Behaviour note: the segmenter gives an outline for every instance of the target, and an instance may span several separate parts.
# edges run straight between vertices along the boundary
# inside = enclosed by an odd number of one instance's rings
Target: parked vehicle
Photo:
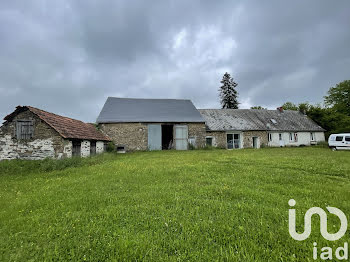
[[[350,133],[345,133],[341,134],[331,134],[328,140],[328,144],[331,149],[335,151],[336,150],[350,150]]]

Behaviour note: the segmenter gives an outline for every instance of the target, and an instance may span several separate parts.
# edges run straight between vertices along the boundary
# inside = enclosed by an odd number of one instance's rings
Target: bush
[[[110,141],[107,145],[106,151],[108,152],[112,152],[116,151],[115,143],[111,141],[111,143]]]

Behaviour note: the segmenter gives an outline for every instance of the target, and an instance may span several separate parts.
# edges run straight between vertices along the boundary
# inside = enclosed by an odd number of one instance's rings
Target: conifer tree
[[[230,74],[226,72],[223,77],[221,81],[222,86],[220,87],[219,92],[220,99],[221,105],[223,109],[238,109],[239,102],[237,101],[238,93],[236,89],[235,89],[238,85],[233,79],[230,75]]]

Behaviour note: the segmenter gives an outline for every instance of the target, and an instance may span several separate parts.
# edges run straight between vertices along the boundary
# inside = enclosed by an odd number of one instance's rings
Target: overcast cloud
[[[349,0],[329,1],[209,1],[163,1],[94,1],[42,0],[20,1],[0,1],[0,110],[1,118],[14,110],[16,105],[31,105],[52,112],[91,122],[95,121],[105,101],[108,96],[147,98],[190,98],[198,108],[219,108],[218,89],[222,75],[227,71],[238,81],[239,100],[242,108],[258,105],[273,108],[287,101],[298,103],[305,101],[314,103],[323,101],[323,97],[331,86],[350,77],[350,4]]]

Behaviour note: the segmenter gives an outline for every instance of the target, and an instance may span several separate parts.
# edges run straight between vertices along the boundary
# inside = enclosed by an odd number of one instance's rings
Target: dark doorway
[[[80,157],[81,155],[81,141],[75,140],[73,140],[72,143],[72,156],[76,156]]]
[[[162,125],[162,150],[165,150],[172,149],[173,145],[173,125]]]
[[[96,154],[96,141],[91,141],[90,144],[90,154],[91,156]]]

